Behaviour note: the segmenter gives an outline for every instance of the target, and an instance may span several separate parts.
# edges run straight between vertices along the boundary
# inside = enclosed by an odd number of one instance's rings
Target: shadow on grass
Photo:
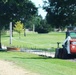
[[[13,57],[11,58],[18,59],[54,59],[52,57],[40,56],[38,57]]]
[[[6,48],[5,50],[3,50],[5,49],[0,49],[0,52],[7,52]]]
[[[8,35],[1,35],[4,37],[11,37]]]

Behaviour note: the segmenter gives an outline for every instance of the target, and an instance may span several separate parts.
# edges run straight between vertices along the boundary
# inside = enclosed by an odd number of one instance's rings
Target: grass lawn
[[[0,52],[0,59],[2,60],[6,60],[11,61],[24,68],[33,72],[39,73],[41,75],[76,75],[76,62],[72,62],[67,60],[63,60],[50,58],[43,57],[28,53],[22,52]]]
[[[27,33],[25,38],[22,33],[21,35],[21,39],[19,39],[18,34],[19,33],[14,33],[13,36],[12,42],[12,46],[16,46],[25,48],[38,49],[47,49],[45,50],[50,49],[53,47],[56,48],[57,46],[57,42],[61,42],[62,43],[64,41],[65,37],[65,33],[61,33],[60,31],[60,33],[56,32],[52,32],[48,34],[44,34],[32,33]],[[4,45],[9,46],[9,42],[10,38],[9,39],[9,34],[5,35],[3,35],[2,38],[2,44]]]

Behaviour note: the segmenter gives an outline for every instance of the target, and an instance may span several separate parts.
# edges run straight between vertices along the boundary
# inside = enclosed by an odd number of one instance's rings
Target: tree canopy
[[[0,29],[2,26],[3,25],[9,24],[10,21],[15,22],[15,21],[29,19],[33,14],[34,16],[37,12],[37,9],[33,3],[29,0],[0,0]],[[27,15],[28,15],[28,16],[27,17]]]
[[[63,27],[64,27],[68,25],[75,25],[76,21],[76,0],[48,0],[48,2],[45,0],[44,1],[45,4],[43,8],[47,11],[47,15],[46,18],[48,22],[48,23],[52,25],[52,27],[58,27],[56,28]]]

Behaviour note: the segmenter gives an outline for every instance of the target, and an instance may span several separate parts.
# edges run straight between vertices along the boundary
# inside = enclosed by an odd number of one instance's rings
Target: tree
[[[23,23],[20,22],[22,21],[17,21],[15,24],[14,30],[19,33],[19,38],[20,40],[20,35],[23,30]]]
[[[0,49],[1,47],[1,32],[2,28],[6,25],[7,27],[9,24],[9,22],[13,22],[20,21],[20,20],[24,22],[26,20],[30,19],[31,17],[32,16],[36,14],[37,13],[37,9],[33,3],[29,0],[0,0]]]
[[[47,25],[47,21],[41,17],[41,15],[38,16],[34,17],[36,18],[33,18],[32,24],[33,22],[32,26],[35,25],[35,31],[39,33],[47,33],[51,31],[51,27],[48,23]]]
[[[48,25],[46,20],[41,20],[40,23],[40,25],[36,25],[35,27],[35,31],[39,33],[47,33],[51,31],[51,27],[49,24]]]
[[[52,25],[52,27],[60,28],[64,27],[68,25],[74,25],[76,23],[75,19],[76,21],[76,0],[48,0],[48,2],[45,0],[44,1],[45,4],[43,8],[47,11],[47,15],[46,18],[48,23]]]

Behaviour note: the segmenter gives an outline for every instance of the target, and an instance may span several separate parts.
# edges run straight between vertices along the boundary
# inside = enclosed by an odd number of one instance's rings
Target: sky
[[[37,6],[35,7],[39,7],[39,5],[42,7],[43,5],[43,1],[41,0],[30,0]],[[42,8],[38,8],[40,9],[38,9],[38,14],[42,16],[43,18],[44,19],[46,15],[45,9],[44,11]]]

